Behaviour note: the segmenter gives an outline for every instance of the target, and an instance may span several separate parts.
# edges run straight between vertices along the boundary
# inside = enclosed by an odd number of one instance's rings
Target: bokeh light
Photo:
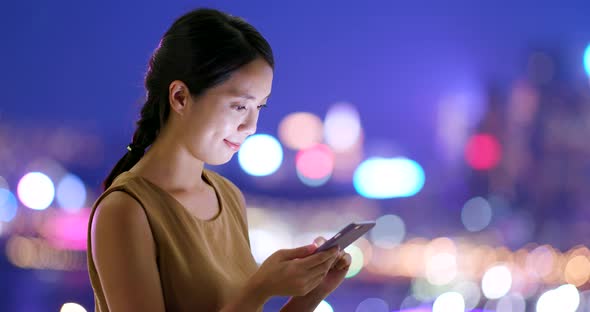
[[[359,115],[356,109],[352,104],[346,103],[336,103],[327,112],[324,123],[324,134],[326,143],[334,150],[339,152],[350,149],[360,139],[362,130],[361,127]]]
[[[475,309],[473,308],[477,307],[481,299],[481,292],[479,286],[475,282],[469,281],[463,281],[458,283],[453,286],[452,291],[456,292],[462,295],[464,299],[465,303],[465,309],[468,310]]]
[[[550,290],[542,294],[539,298],[536,305],[536,312],[552,312],[556,311],[565,312],[574,312],[578,309],[580,302],[580,295],[577,289],[574,285],[569,284],[563,285],[555,289]]]
[[[281,165],[283,160],[283,152],[282,147],[278,140],[271,135],[263,134],[255,134],[257,135],[250,136],[242,145],[238,153],[238,158],[241,168],[247,173],[254,176],[266,176],[275,173]]]
[[[17,213],[17,200],[15,196],[8,189],[0,188],[0,221],[5,222],[11,222],[15,217]]]
[[[439,296],[435,301],[432,308],[432,312],[465,312],[465,304],[464,299],[460,293],[454,292],[448,292]]]
[[[41,226],[39,231],[51,244],[57,248],[75,250],[86,250],[87,242],[88,221],[90,216],[90,208],[82,209],[74,213],[58,211],[49,216]]]
[[[586,49],[584,54],[584,58],[583,63],[584,61],[584,67],[588,76],[590,76],[590,44],[589,44]]]
[[[455,255],[450,253],[445,252],[441,252],[436,254],[428,259],[427,258],[426,271],[426,275],[427,279],[431,284],[436,285],[445,285],[451,282],[457,275],[457,260]]]
[[[497,139],[493,136],[489,134],[478,134],[471,137],[468,141],[465,148],[465,156],[468,164],[473,168],[477,170],[488,170],[494,168],[500,162],[501,156],[501,147]]]
[[[546,246],[539,246],[529,253],[526,259],[526,267],[529,274],[539,277],[545,277],[549,275],[553,269],[555,261],[555,255],[553,251]]]
[[[322,142],[323,138],[323,124],[321,119],[317,116],[311,113],[303,112],[296,112],[288,115],[280,122],[278,130],[278,136],[282,143],[287,147],[295,150],[304,149],[311,147]]]
[[[292,243],[292,239],[288,232],[274,229],[252,228],[249,231],[252,253],[257,263],[262,263],[273,253],[280,249],[287,248],[284,246],[290,246]]]
[[[357,306],[355,312],[389,312],[389,306],[387,302],[382,299],[378,298],[368,298],[364,300]]]
[[[425,178],[424,172],[421,166],[415,161],[405,158],[393,158],[389,159],[385,158],[372,157],[361,163],[354,173],[353,182],[356,191],[361,195],[368,198],[382,199],[413,196],[421,190],[424,184]]]
[[[519,294],[508,294],[497,301],[495,312],[526,312],[526,302],[524,298]]]
[[[60,312],[87,312],[87,310],[82,306],[76,303],[66,303],[61,307]]]
[[[369,236],[373,244],[381,248],[389,249],[394,247],[400,244],[403,240],[405,236],[406,232],[405,225],[402,219],[395,215],[390,214],[379,217],[376,221],[376,226],[369,232]]]
[[[9,261],[16,267],[30,269],[46,269],[68,271],[81,271],[87,269],[86,258],[85,253],[57,248],[38,238],[31,238],[15,235],[10,237],[6,244],[6,255]]]
[[[43,210],[50,206],[53,201],[55,194],[54,184],[48,176],[40,172],[31,172],[22,177],[18,184],[17,191],[20,201],[26,206],[32,209],[39,210]]]
[[[487,270],[483,277],[482,282],[482,289],[483,293],[487,298],[492,299],[497,299],[507,294],[512,286],[512,275],[510,271],[507,267],[502,265],[498,265],[491,268]]]
[[[57,186],[56,199],[60,206],[65,210],[69,212],[75,212],[82,208],[86,203],[87,195],[86,188],[82,180],[77,176],[73,174],[66,174],[60,181]]]
[[[364,265],[364,255],[361,249],[355,245],[351,244],[343,250],[351,255],[351,263],[348,271],[345,278],[351,278],[355,276],[360,273]]]
[[[487,227],[490,223],[492,218],[492,210],[490,205],[488,201],[481,197],[475,197],[466,202],[461,212],[461,218],[463,223],[465,227],[468,231],[475,232],[480,231]]]
[[[323,300],[322,300],[318,306],[314,309],[314,312],[334,312],[333,308],[332,307],[327,301]]]
[[[585,284],[589,280],[590,276],[590,262],[586,256],[581,255],[577,255],[568,261],[566,265],[564,274],[565,276],[565,281],[570,284],[577,286],[581,286]]]
[[[296,168],[298,176],[303,183],[309,186],[320,186],[329,180],[334,168],[334,155],[328,146],[322,144],[318,144],[310,148],[299,151],[296,156]]]

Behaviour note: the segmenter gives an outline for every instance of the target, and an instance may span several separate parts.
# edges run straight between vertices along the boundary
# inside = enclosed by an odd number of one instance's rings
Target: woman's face
[[[273,69],[262,59],[256,59],[233,73],[227,81],[208,90],[197,98],[188,97],[185,111],[179,116],[182,142],[194,156],[208,164],[217,165],[228,162],[247,137],[255,133],[260,110],[266,103],[272,89]]]

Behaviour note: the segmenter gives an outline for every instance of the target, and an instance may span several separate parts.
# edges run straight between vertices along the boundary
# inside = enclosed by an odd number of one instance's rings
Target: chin
[[[233,153],[232,155],[224,157],[215,157],[211,158],[206,161],[205,162],[210,165],[216,166],[218,165],[222,165],[228,163],[233,157]]]

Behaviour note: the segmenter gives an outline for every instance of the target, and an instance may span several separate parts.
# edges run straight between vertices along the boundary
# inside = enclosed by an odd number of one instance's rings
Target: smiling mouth
[[[227,145],[232,149],[236,151],[238,151],[240,147],[240,144],[237,144],[229,141],[225,139],[224,140],[224,141],[226,144]]]

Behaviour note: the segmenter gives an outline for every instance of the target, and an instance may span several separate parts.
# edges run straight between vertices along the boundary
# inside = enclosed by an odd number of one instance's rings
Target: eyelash
[[[236,111],[240,111],[247,108],[246,107],[246,106],[236,105],[235,108]],[[258,110],[260,110],[267,107],[267,105],[265,104],[258,106]]]

